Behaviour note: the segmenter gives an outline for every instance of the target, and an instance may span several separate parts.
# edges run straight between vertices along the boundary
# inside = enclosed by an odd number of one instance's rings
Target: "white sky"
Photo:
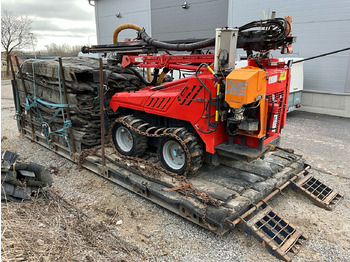
[[[88,0],[1,0],[1,8],[6,9],[10,12],[20,15],[27,16],[33,21],[32,26],[32,31],[37,39],[36,50],[44,49],[46,45],[53,43],[60,45],[64,44],[75,45],[81,45],[96,44],[96,30],[94,8],[93,6],[89,5]]]

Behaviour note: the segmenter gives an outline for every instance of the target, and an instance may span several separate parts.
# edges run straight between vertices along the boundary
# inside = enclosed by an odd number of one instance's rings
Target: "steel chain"
[[[142,131],[139,129],[134,127],[129,123],[124,120],[129,116],[125,116],[115,120],[111,126],[109,132],[109,139],[111,142],[112,131],[113,127],[118,123],[122,124],[141,135],[149,137],[157,137],[157,138],[169,136],[175,139],[180,143],[184,150],[186,154],[187,162],[188,164],[183,174],[181,175],[171,172],[162,167],[144,159],[137,157],[130,156],[126,156],[121,154],[114,148],[115,153],[120,157],[126,159],[130,160],[134,160],[137,162],[142,162],[153,167],[157,167],[159,169],[164,173],[175,178],[180,181],[183,181],[186,177],[190,170],[191,156],[188,148],[184,142],[180,137],[173,133],[166,132],[175,128],[158,128],[151,134],[148,132]],[[140,121],[133,121],[135,123],[141,121],[144,122],[142,119],[136,119]],[[179,130],[180,129],[184,128],[179,128],[174,130]],[[146,130],[151,130],[149,128]],[[149,124],[150,127],[152,126]]]
[[[95,147],[87,149],[82,150],[79,155],[78,158],[78,170],[81,171],[83,167],[83,161],[89,156],[94,155],[101,146],[95,146]]]
[[[182,183],[183,188],[179,191],[183,191],[185,195],[191,194],[197,197],[204,205],[202,219],[204,223],[208,223],[205,218],[206,217],[207,205],[210,204],[216,207],[221,206],[222,202],[214,198],[207,193],[202,192],[197,189],[191,184],[187,178],[187,174],[190,172],[191,156],[190,152],[186,144],[176,133],[180,132],[182,128],[154,128],[149,124],[140,119],[136,119],[132,121],[133,124],[137,123],[141,121],[145,123],[139,126],[144,127],[146,123],[149,126],[146,131],[143,131],[138,128],[133,127],[132,124],[128,123],[125,119],[130,116],[124,116],[114,121],[109,130],[109,141],[111,141],[112,134],[112,130],[115,124],[119,123],[124,125],[130,129],[141,135],[149,137],[156,137],[158,138],[167,136],[176,139],[180,143],[184,150],[186,154],[188,164],[183,174],[179,175],[168,170],[164,168],[159,165],[136,156],[127,156],[123,155],[117,151],[114,146],[114,152],[122,159],[130,160],[136,162],[132,167],[140,171],[146,170],[152,173],[156,176],[162,175],[163,173],[174,178],[181,183]],[[153,133],[145,132],[152,129]],[[144,165],[144,168],[141,167],[140,163]],[[187,187],[183,186],[185,185],[190,185]],[[167,132],[171,130],[173,132]]]

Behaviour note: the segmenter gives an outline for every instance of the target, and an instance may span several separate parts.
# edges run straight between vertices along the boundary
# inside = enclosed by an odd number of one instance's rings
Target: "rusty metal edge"
[[[227,219],[226,222],[232,229],[248,216],[255,211],[269,200],[275,196],[297,179],[303,175],[304,173],[308,173],[308,171],[311,167],[310,165],[306,164],[304,164],[304,169],[297,174],[292,175],[292,177],[282,185],[279,187],[275,189],[268,195],[263,199],[258,202],[257,204],[253,204],[253,207],[252,207],[247,211],[241,215],[236,219],[232,221]]]
[[[22,112],[22,108],[20,105],[20,100],[18,91],[18,87],[15,75],[15,73],[12,60],[11,58],[9,59],[10,63],[11,70],[12,76],[12,81],[11,79],[12,88],[13,88],[15,92],[14,97],[15,104],[16,104],[16,100],[18,100],[18,112],[20,119],[20,123],[21,131],[20,129],[21,134],[24,134],[24,121]]]
[[[208,223],[204,223],[189,216],[185,213],[181,212],[181,207],[173,203],[168,202],[149,191],[144,192],[141,185],[129,183],[125,181],[128,179],[133,181],[142,180],[144,184],[158,184],[118,165],[111,166],[111,163],[106,164],[105,168],[103,168],[100,161],[94,161],[91,157],[87,157],[82,163],[82,166],[86,169],[94,173],[100,177],[109,181],[143,197],[160,206],[214,233],[221,236],[231,230],[231,228],[227,228],[222,231],[219,227],[215,227]],[[31,140],[57,154],[71,161],[76,164],[78,163],[78,157],[72,158],[70,156],[68,148],[52,141],[49,148],[45,139],[35,134],[37,140],[32,140],[31,134],[29,128],[25,128],[25,137]],[[93,155],[101,160],[101,156]],[[128,178],[123,174],[127,173]]]
[[[28,95],[28,93],[26,88],[24,79],[23,75],[18,58],[19,57],[15,56],[16,63],[20,77],[23,87],[25,94],[26,98]],[[31,109],[29,109],[30,121],[31,130],[32,134],[32,138],[35,142],[35,134],[33,121],[33,117]],[[18,103],[19,101],[19,105],[20,103],[20,99],[19,99]]]
[[[105,118],[104,113],[105,113],[104,104],[104,97],[103,93],[104,89],[104,85],[103,66],[103,62],[102,58],[99,58],[99,76],[100,80],[99,85],[100,108],[100,112],[101,130],[101,152],[102,164],[102,168],[106,167],[105,166],[105,120],[104,122]]]
[[[59,66],[60,74],[62,79],[63,93],[64,103],[67,104],[68,104],[67,88],[66,83],[63,65],[61,56],[60,58],[59,56]],[[73,154],[76,153],[76,148],[73,134],[72,127],[69,127],[68,130],[71,148],[71,150]],[[66,107],[67,118],[70,122],[71,121],[71,117],[69,105],[68,105],[67,109]]]

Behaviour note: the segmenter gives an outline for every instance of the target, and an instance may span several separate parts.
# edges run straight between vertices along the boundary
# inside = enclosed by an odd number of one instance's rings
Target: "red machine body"
[[[215,153],[215,146],[227,140],[224,123],[219,123],[216,131],[211,133],[208,127],[208,118],[205,114],[207,103],[209,96],[205,89],[195,76],[185,78],[171,82],[167,85],[165,85],[158,89],[154,87],[147,87],[135,92],[128,92],[116,93],[112,98],[110,105],[115,112],[121,107],[142,111],[147,113],[166,117],[185,121],[190,123],[198,132],[198,134],[202,139],[206,146],[206,151],[210,153]],[[212,94],[216,93],[216,86],[217,79],[206,69],[200,76],[205,85],[211,90]],[[212,106],[212,112],[215,112],[214,106]],[[216,99],[212,95],[209,99]],[[211,117],[211,121],[214,122],[213,117]]]
[[[146,148],[136,149],[136,143],[158,147],[159,158],[168,170],[182,174],[194,156],[194,170],[198,169],[203,160],[215,164],[228,158],[249,161],[262,157],[269,150],[280,144],[281,128],[285,125],[290,81],[290,64],[286,64],[270,57],[270,50],[281,48],[282,54],[290,50],[295,38],[291,36],[291,24],[286,19],[274,18],[266,20],[252,22],[238,28],[226,28],[216,29],[216,38],[184,43],[183,41],[163,42],[153,39],[142,30],[138,34],[138,40],[131,42],[83,48],[88,51],[115,51],[114,62],[132,71],[146,86],[140,89],[134,87],[114,94],[110,102],[110,106],[116,114],[118,124],[112,131],[116,148],[121,154],[133,155],[144,152]],[[174,136],[155,141],[146,137],[153,137],[146,132],[141,138],[139,130],[123,121],[124,115],[132,123],[143,122],[159,129],[167,130],[176,128],[186,130],[186,136],[174,140]],[[240,69],[234,69],[237,48],[243,48],[247,52],[248,66]],[[165,75],[174,70],[193,71],[192,75],[170,82],[164,82]],[[143,77],[136,68],[147,69],[147,82]],[[169,50],[192,52],[190,54],[172,55]],[[212,49],[208,49],[205,55],[203,48],[215,45],[213,54]],[[195,142],[187,144],[189,140],[185,138],[190,136]],[[154,69],[153,81],[150,68]],[[186,150],[187,159],[183,158]],[[163,71],[158,75],[159,69]],[[133,122],[134,117],[139,118]]]
[[[271,59],[260,61],[264,69],[267,73],[266,98],[268,102],[267,117],[267,123],[266,136],[262,140],[253,138],[247,139],[245,145],[250,147],[259,148],[266,146],[281,136],[281,129],[284,127],[286,119],[290,82],[290,69],[285,63],[281,63],[278,59]],[[257,66],[256,62],[252,59],[248,61],[248,66]],[[236,142],[242,144],[238,136]]]
[[[283,63],[278,62],[278,59],[269,59],[260,61],[266,73],[266,96],[262,98],[268,104],[266,120],[259,119],[259,115],[249,116],[265,122],[264,136],[260,137],[253,133],[239,130],[231,136],[227,129],[228,107],[218,93],[223,93],[223,86],[221,82],[225,82],[225,77],[218,77],[212,74],[212,68],[202,68],[195,75],[156,86],[148,86],[136,91],[132,91],[116,93],[112,98],[110,105],[115,112],[124,108],[130,110],[147,113],[190,123],[205,145],[205,151],[214,155],[218,150],[217,146],[230,143],[230,136],[233,144],[256,149],[262,153],[268,149],[270,145],[274,146],[278,145],[280,132],[285,123],[290,80],[290,69]],[[164,67],[171,68],[198,69],[198,66],[187,65],[190,63],[213,62],[213,55],[187,56],[173,56],[168,55],[148,56],[124,56],[122,61],[128,61],[122,66],[127,66],[131,64],[136,64],[140,67]],[[250,59],[246,71],[251,67],[255,68],[259,65],[252,59]],[[216,126],[211,129],[211,124]]]

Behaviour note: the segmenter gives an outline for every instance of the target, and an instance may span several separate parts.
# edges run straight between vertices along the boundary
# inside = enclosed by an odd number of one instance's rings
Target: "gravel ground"
[[[119,235],[123,240],[139,247],[143,254],[145,260],[160,261],[279,261],[267,252],[259,242],[239,229],[234,230],[222,237],[216,235],[118,186],[112,184],[86,170],[79,172],[75,164],[39,145],[21,136],[17,130],[11,91],[8,81],[2,81],[1,108],[1,150],[10,150],[20,154],[20,161],[32,161],[46,166],[58,167],[58,173],[54,175],[54,189],[59,192],[62,196],[89,215],[92,220],[109,224],[114,226]],[[307,199],[294,191],[288,189],[269,203],[280,214],[289,221],[300,228],[310,238],[303,248],[293,261],[350,261],[350,173],[350,123],[349,119],[312,114],[301,112],[294,112],[288,115],[287,123],[283,133],[282,147],[293,148],[296,152],[304,155],[308,163],[313,166],[312,174],[346,196],[333,211],[327,211],[314,205]]]

